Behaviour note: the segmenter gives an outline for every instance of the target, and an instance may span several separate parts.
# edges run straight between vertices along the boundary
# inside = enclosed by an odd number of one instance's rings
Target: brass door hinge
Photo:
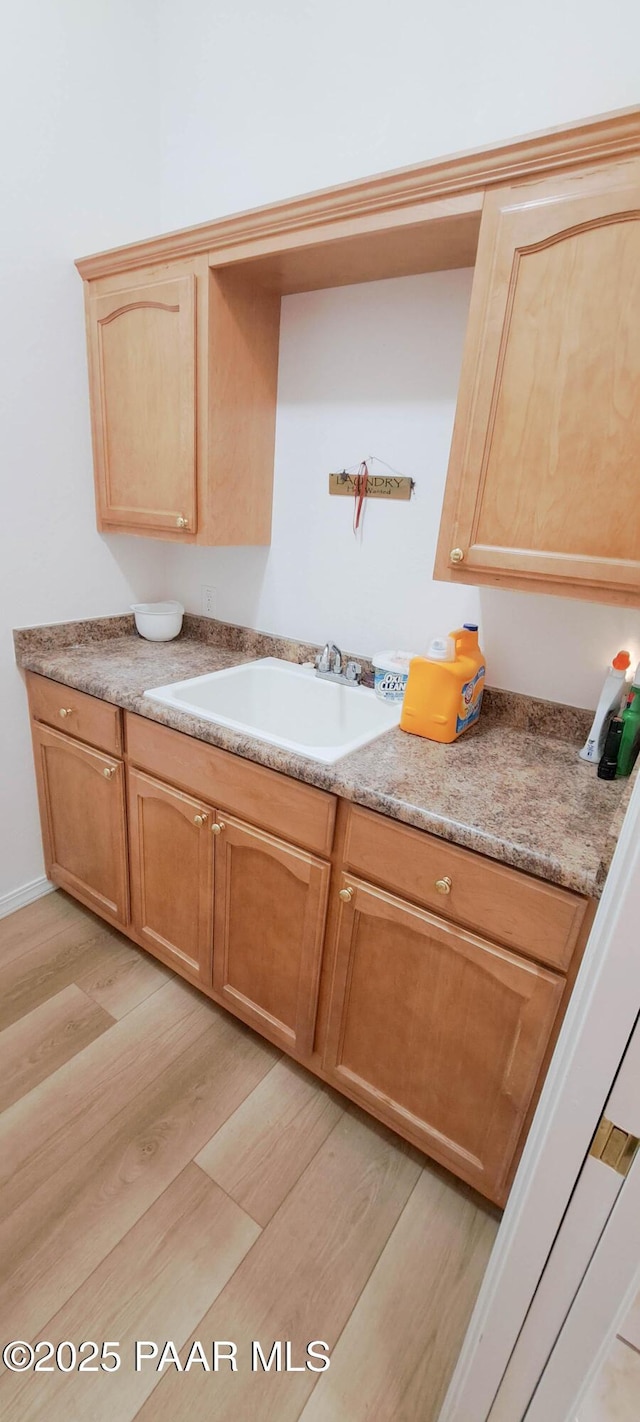
[[[626,1177],[640,1146],[640,1139],[620,1128],[603,1116],[599,1123],[589,1154],[596,1159],[600,1160],[621,1175]]]

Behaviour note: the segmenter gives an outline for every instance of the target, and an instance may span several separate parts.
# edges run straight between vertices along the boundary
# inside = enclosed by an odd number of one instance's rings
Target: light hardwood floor
[[[122,1362],[118,1372],[11,1372],[0,1363],[0,1414],[5,1422],[94,1422],[226,1419],[241,1422],[429,1422],[436,1418],[497,1231],[497,1213],[407,1145],[334,1094],[256,1035],[58,891],[0,922],[0,1342],[118,1342]],[[172,1341],[183,1364],[197,1339],[211,1365],[213,1339],[237,1344],[237,1372],[224,1362],[212,1373],[196,1362],[187,1372],[151,1361],[135,1372],[134,1340]],[[276,1340],[290,1341],[293,1372],[251,1371],[252,1340],[268,1355]],[[307,1343],[317,1338],[329,1344],[332,1365],[325,1373],[305,1369]]]

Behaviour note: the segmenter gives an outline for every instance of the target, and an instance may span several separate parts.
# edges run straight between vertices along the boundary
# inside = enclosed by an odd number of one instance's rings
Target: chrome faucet
[[[360,664],[352,660],[348,660],[345,667],[342,651],[333,643],[326,643],[321,653],[317,656],[315,661],[316,675],[342,684],[356,685],[360,683],[362,672]]]

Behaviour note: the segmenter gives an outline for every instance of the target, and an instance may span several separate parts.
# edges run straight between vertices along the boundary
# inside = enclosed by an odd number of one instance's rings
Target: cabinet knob
[[[115,773],[117,767],[113,766],[106,766],[103,770],[103,776],[108,779],[111,779]]]
[[[348,887],[340,890],[339,893],[339,897],[343,902],[348,903],[352,900],[354,892],[352,888]]]
[[[445,876],[435,881],[435,889],[441,894],[447,895],[451,892],[452,884],[452,880],[450,876]]]
[[[176,526],[181,529],[187,529],[189,525],[189,520],[181,515],[176,518]]]
[[[464,551],[459,548],[455,548],[450,551],[450,561],[456,564],[461,563],[464,559]]]
[[[72,714],[73,708],[68,708],[62,707],[59,711],[60,717],[64,719]]]
[[[211,827],[213,835],[219,835],[225,828],[225,822],[221,821],[213,822]]]
[[[197,827],[202,827],[206,824],[208,816],[206,812],[202,811],[204,812],[199,813],[194,816],[194,822]]]

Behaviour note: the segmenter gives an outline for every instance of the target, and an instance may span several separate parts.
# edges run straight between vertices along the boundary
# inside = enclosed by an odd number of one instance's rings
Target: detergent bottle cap
[[[629,652],[625,650],[621,650],[614,658],[612,662],[613,668],[617,671],[625,671],[630,667],[631,660]]]
[[[451,661],[455,660],[455,644],[452,636],[435,636],[431,641],[427,653],[427,659],[435,661]]]

